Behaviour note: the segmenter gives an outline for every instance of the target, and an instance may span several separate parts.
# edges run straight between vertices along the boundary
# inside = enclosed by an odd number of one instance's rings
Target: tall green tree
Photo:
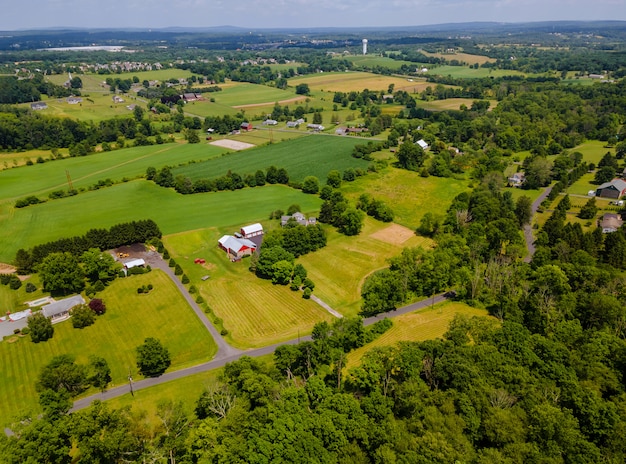
[[[83,289],[85,284],[84,280],[85,276],[82,268],[75,256],[67,251],[62,253],[52,253],[45,257],[37,269],[43,285],[44,290],[59,295],[66,295],[72,293],[79,292]]]
[[[40,312],[37,312],[29,317],[27,321],[28,327],[30,331],[31,339],[34,343],[38,343],[44,341],[46,341],[52,337],[54,333],[54,328],[50,319],[45,316]]]
[[[147,377],[157,377],[164,373],[171,364],[171,360],[169,350],[157,339],[150,337],[145,339],[144,343],[136,348],[137,358],[137,366],[141,374]]]

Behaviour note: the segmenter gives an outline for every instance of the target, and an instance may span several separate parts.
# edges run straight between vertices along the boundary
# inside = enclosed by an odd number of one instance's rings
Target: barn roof
[[[255,249],[258,247],[254,242],[244,238],[237,238],[233,236],[229,235],[223,235],[218,241],[222,247],[228,250],[231,250],[235,252],[239,252],[244,247]]]
[[[620,191],[620,192],[626,189],[626,181],[625,181],[621,179],[615,179],[613,180],[605,183],[599,186],[598,189],[610,188],[612,187]]]
[[[246,235],[257,232],[262,232],[263,230],[263,226],[259,223],[255,223],[241,228],[241,232],[245,235]]]
[[[56,315],[66,313],[74,307],[85,303],[85,301],[81,295],[74,295],[74,296],[45,305],[42,309],[43,315],[47,317],[52,317]]]

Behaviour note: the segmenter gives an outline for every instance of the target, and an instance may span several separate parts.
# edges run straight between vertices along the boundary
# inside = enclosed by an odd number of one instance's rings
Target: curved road
[[[524,259],[525,262],[530,262],[535,252],[534,239],[532,229],[532,218],[536,213],[542,201],[548,196],[552,189],[552,187],[547,187],[544,191],[532,204],[531,211],[532,211],[531,218],[531,223],[524,225],[524,237],[526,242],[526,246],[528,251],[528,255]]]
[[[177,284],[179,288],[214,337],[219,348],[217,355],[213,360],[191,367],[163,374],[159,377],[143,379],[132,383],[133,392],[192,375],[222,367],[227,363],[235,361],[244,356],[257,357],[273,353],[279,345],[292,345],[311,340],[311,336],[306,336],[256,349],[245,351],[237,350],[226,343],[216,329],[211,325],[206,316],[195,303],[183,285],[157,253],[148,254],[146,261],[152,266],[164,270]],[[446,300],[448,298],[443,294],[439,294],[392,311],[364,319],[363,324],[367,326],[387,317],[391,318],[423,309]],[[80,399],[74,402],[71,412],[86,408],[95,400],[106,400],[121,396],[130,392],[130,385],[122,385],[103,392]]]

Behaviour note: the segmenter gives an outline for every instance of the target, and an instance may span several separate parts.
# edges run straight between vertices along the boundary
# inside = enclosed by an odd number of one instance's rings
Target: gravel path
[[[524,259],[525,262],[530,262],[536,250],[534,243],[534,238],[532,228],[532,216],[531,218],[531,223],[524,226],[524,235],[528,252],[528,255]],[[542,201],[548,196],[552,189],[552,187],[547,187],[544,191],[533,203],[531,209],[533,217],[535,215]]]

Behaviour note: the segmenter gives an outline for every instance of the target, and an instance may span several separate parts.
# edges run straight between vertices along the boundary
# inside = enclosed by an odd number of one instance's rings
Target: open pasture
[[[349,167],[366,169],[369,163],[351,156],[352,149],[357,144],[365,144],[367,140],[351,137],[343,137],[327,135],[310,135],[305,137],[285,141],[276,145],[268,145],[230,154],[203,162],[181,167],[173,170],[174,175],[182,174],[194,180],[202,178],[213,178],[225,175],[230,170],[241,175],[252,174],[258,169],[264,170],[273,165],[280,168],[285,168],[290,176],[290,180],[299,181],[310,175],[317,176],[323,185],[328,172],[334,169],[341,171]],[[244,137],[241,141],[247,141]]]
[[[399,254],[403,248],[420,246],[429,247],[433,244],[431,240],[416,236],[408,229],[410,235],[400,234],[392,228],[401,227],[387,223],[382,223],[367,216],[362,232],[357,237],[347,237],[328,227],[328,243],[325,248],[299,258],[299,260],[307,269],[310,277],[316,284],[314,293],[336,310],[347,316],[355,316],[360,309],[361,289],[366,277],[374,271],[386,267],[388,259]]]
[[[128,79],[132,80],[136,76],[141,84],[143,80],[164,82],[171,79],[188,79],[194,74],[187,70],[183,70],[175,68],[166,68],[159,70],[143,71],[131,72],[119,74],[73,74],[72,77],[79,77],[83,83],[82,93],[87,93],[95,91],[101,91],[105,88],[108,92],[108,87],[103,85],[108,77],[112,78]],[[68,74],[46,75],[47,80],[57,85],[63,85],[68,79]]]
[[[366,89],[373,91],[382,91],[387,92],[389,85],[394,84],[394,91],[404,90],[410,93],[420,92],[430,85],[425,80],[417,79],[409,80],[397,77],[380,75],[366,72],[337,72],[333,73],[321,73],[294,78],[289,80],[290,85],[294,86],[303,83],[307,83],[312,91],[341,92],[346,92],[355,91],[360,92]]]
[[[182,267],[217,316],[223,319],[225,327],[229,332],[226,338],[232,345],[243,349],[254,348],[295,338],[310,333],[315,323],[325,320],[330,321],[333,317],[313,301],[304,299],[301,292],[291,291],[288,286],[274,285],[268,280],[259,279],[248,270],[250,258],[234,263],[230,261],[224,251],[218,248],[217,241],[224,233],[231,233],[239,229],[221,229],[211,228],[201,230],[169,235],[164,238],[164,243],[171,254]],[[193,264],[196,257],[206,259],[205,265]],[[210,275],[210,279],[201,281],[203,275]],[[241,227],[250,222],[240,222]],[[287,207],[285,203],[276,206]]]
[[[83,102],[72,104],[68,103],[66,98],[50,98],[41,100],[48,105],[48,109],[40,110],[41,114],[59,117],[66,117],[78,120],[87,121],[101,121],[117,117],[128,117],[132,116],[132,112],[126,107],[131,104],[137,104],[145,108],[145,103],[130,94],[121,96],[125,101],[117,104],[113,100],[113,94],[108,93],[94,93],[81,96]],[[29,104],[23,104],[24,107],[29,107]]]
[[[108,228],[115,224],[142,219],[154,219],[164,234],[168,234],[207,227],[223,227],[258,221],[267,217],[271,211],[280,208],[284,209],[291,204],[300,204],[305,211],[318,210],[321,203],[319,198],[282,185],[275,185],[231,191],[188,195],[181,195],[170,189],[166,189],[144,180],[137,180],[67,198],[15,210],[11,208],[8,214],[4,215],[0,229],[0,262],[11,262],[19,248],[26,248],[60,238],[83,234],[92,228]]]
[[[427,56],[432,57],[441,58],[449,61],[456,60],[460,62],[463,62],[469,65],[477,64],[481,65],[485,63],[494,63],[498,60],[485,56],[472,54],[460,52],[450,54],[448,53],[430,53],[422,50],[422,53]]]
[[[368,68],[372,68],[378,66],[395,70],[399,70],[404,65],[409,66],[414,68],[418,66],[418,64],[409,61],[397,60],[377,55],[367,54],[369,55],[353,55],[341,56],[341,58],[351,62],[357,67]]]
[[[482,68],[474,69],[467,66],[458,66],[444,65],[440,66],[432,65],[428,69],[427,74],[433,75],[450,76],[454,78],[477,78],[511,76],[524,76],[527,74],[514,70],[504,70],[488,68]]]
[[[346,371],[359,365],[363,356],[374,347],[393,346],[402,341],[421,341],[440,338],[445,334],[451,321],[458,314],[470,317],[488,317],[488,311],[471,307],[461,302],[446,301],[433,307],[393,318],[393,327],[372,342],[348,354],[346,366]]]
[[[216,354],[216,346],[208,332],[182,297],[172,281],[162,271],[154,270],[151,273],[119,279],[98,295],[107,304],[107,312],[96,320],[95,325],[82,329],[74,329],[70,320],[56,324],[53,338],[45,342],[35,344],[30,341],[30,337],[12,337],[0,343],[0,362],[3,367],[0,379],[0,390],[9,401],[0,401],[0,416],[2,425],[8,423],[19,413],[39,410],[35,385],[41,368],[57,355],[69,354],[75,357],[77,362],[87,364],[90,355],[103,356],[111,368],[112,386],[127,383],[129,367],[134,378],[140,378],[136,366],[136,348],[148,337],[157,337],[170,352],[172,361],[170,370],[176,370],[210,360]],[[155,287],[149,294],[137,294],[136,289],[150,283]]]
[[[440,178],[432,176],[425,178],[418,174],[420,173],[389,167],[376,173],[371,173],[350,183],[343,183],[342,190],[351,201],[356,201],[361,194],[368,193],[374,198],[383,200],[391,207],[395,214],[394,222],[414,230],[419,226],[421,218],[428,212],[444,215],[455,196],[464,191],[469,191],[469,181],[446,178]]]
[[[158,169],[166,165],[172,166],[193,161],[201,161],[220,156],[227,149],[203,143],[195,144],[168,143],[168,144],[139,147],[97,153],[83,157],[67,158],[30,166],[25,166],[18,169],[9,169],[0,172],[0,203],[7,202],[13,203],[16,199],[29,195],[46,196],[51,191],[68,188],[67,172],[69,173],[74,189],[86,188],[101,180],[109,178],[115,181],[134,178],[145,174],[147,167],[152,166]],[[31,152],[25,152],[19,155],[31,159],[41,156],[41,151],[35,151],[31,156]]]
[[[215,99],[215,103],[224,106],[235,107],[243,105],[252,105],[279,102],[292,99],[297,97],[292,90],[284,90],[264,85],[241,82],[228,82],[225,84],[218,84],[223,90],[219,92],[215,92],[205,95]]]
[[[462,105],[465,105],[469,110],[476,99],[464,98],[448,98],[450,99],[425,101],[423,100],[416,100],[416,106],[431,111],[459,110]],[[499,102],[496,100],[490,100],[490,110],[496,107]]]

